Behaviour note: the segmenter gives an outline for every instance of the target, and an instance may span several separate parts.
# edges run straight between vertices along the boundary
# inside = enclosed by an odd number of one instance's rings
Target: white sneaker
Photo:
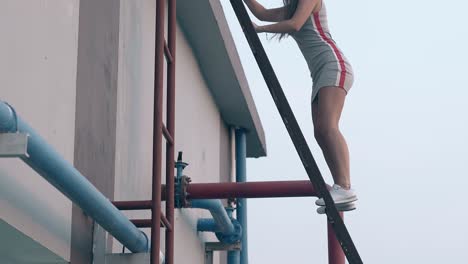
[[[353,189],[351,189],[347,190],[336,184],[335,183],[330,191],[330,194],[336,205],[337,204],[344,204],[353,202],[357,200],[357,197]],[[325,206],[325,203],[322,197],[315,202],[317,206]]]
[[[338,211],[351,211],[356,209],[356,207],[355,203],[354,203],[350,202],[352,203],[341,204],[337,204],[336,207]],[[326,207],[324,206],[319,206],[321,207],[317,208],[317,213],[320,214],[325,214],[326,212]]]

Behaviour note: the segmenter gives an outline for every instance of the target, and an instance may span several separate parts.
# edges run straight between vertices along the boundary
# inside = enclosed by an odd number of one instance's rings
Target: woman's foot
[[[355,203],[348,203],[344,204],[337,204],[336,207],[338,211],[351,211],[356,209],[356,207]],[[326,207],[324,206],[319,206],[321,207],[317,208],[317,213],[320,214],[325,214],[326,212]]]
[[[336,205],[342,204],[351,203],[357,200],[357,197],[353,189],[351,189],[347,190],[336,184],[334,184],[330,190],[330,194]],[[315,202],[317,206],[325,206],[325,203],[322,197]]]

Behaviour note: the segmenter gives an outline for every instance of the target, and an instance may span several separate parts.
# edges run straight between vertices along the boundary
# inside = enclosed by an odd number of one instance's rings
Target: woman
[[[334,180],[334,184],[330,191],[338,210],[346,211],[355,209],[354,201],[358,200],[351,187],[350,176],[349,153],[347,144],[339,129],[339,122],[346,95],[353,83],[353,73],[352,68],[348,61],[332,39],[328,27],[326,10],[322,0],[284,0],[284,7],[269,9],[265,8],[255,0],[243,0],[251,11],[259,20],[277,23],[260,26],[254,25],[257,32],[279,33],[280,39],[288,35],[292,36],[298,45],[307,62],[313,82],[312,97],[312,113],[315,138],[321,148]],[[316,204],[320,206],[317,211],[325,214],[325,204],[323,199],[317,199]]]

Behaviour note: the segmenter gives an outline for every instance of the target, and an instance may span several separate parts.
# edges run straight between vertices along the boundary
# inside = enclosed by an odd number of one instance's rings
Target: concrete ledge
[[[199,64],[200,68],[223,119],[228,125],[240,127],[247,129],[247,157],[259,157],[266,156],[266,145],[264,132],[238,53],[223,10],[219,0],[177,0],[177,6],[178,20],[193,50]]]

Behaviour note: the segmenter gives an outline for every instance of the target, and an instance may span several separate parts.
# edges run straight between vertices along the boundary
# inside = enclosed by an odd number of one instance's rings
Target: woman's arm
[[[256,26],[255,28],[257,32],[283,33],[288,33],[295,32],[299,31],[311,14],[315,8],[320,2],[320,0],[299,0],[298,6],[292,18],[285,20],[279,22],[274,24],[260,26]]]
[[[255,0],[244,0],[244,1],[256,18],[262,21],[273,22],[278,22],[286,19],[287,11],[286,7],[282,7],[270,9],[267,9]]]

